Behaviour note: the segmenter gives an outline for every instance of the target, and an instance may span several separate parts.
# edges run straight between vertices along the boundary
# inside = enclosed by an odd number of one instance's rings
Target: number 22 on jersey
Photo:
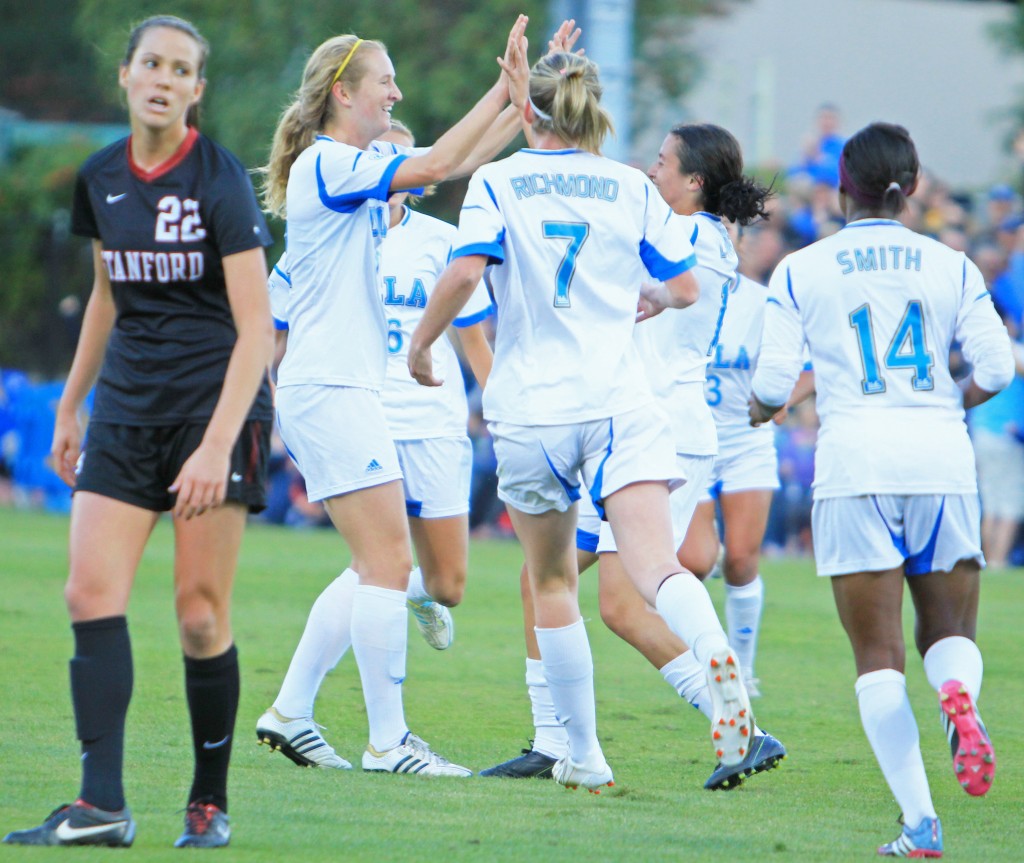
[[[933,390],[935,384],[930,371],[934,365],[934,356],[927,350],[922,306],[920,300],[913,300],[908,303],[884,356],[884,367],[891,370],[913,369],[912,386],[915,391]],[[870,304],[864,304],[849,314],[850,325],[856,332],[863,370],[862,391],[866,396],[886,392],[885,378],[880,373]]]

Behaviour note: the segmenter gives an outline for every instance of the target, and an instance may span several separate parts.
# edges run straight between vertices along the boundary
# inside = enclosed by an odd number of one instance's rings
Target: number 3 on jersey
[[[905,311],[886,352],[884,362],[885,368],[895,370],[909,368],[914,370],[912,381],[913,389],[919,391],[932,390],[935,384],[930,372],[934,364],[934,357],[927,349],[921,301],[913,300],[908,303]],[[849,314],[850,326],[856,330],[864,375],[862,382],[863,394],[870,395],[886,392],[886,383],[879,370],[870,306],[865,304]]]
[[[589,224],[573,222],[550,222],[546,221],[542,223],[543,235],[545,239],[565,239],[569,241],[564,255],[557,270],[554,308],[567,308],[571,306],[569,291],[572,279],[575,273],[577,257],[589,234]]]

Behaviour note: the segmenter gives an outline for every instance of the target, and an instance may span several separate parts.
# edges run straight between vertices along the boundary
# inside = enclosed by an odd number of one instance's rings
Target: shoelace
[[[206,804],[194,802],[189,804],[185,811],[185,817],[189,832],[195,835],[203,835],[207,830],[212,820],[216,807],[211,803]]]
[[[451,764],[448,760],[432,751],[427,743],[422,739],[410,732],[405,742],[427,761],[440,766]]]

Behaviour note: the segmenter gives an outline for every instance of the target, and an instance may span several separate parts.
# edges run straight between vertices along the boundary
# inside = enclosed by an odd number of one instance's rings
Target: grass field
[[[753,778],[735,792],[706,793],[701,787],[713,766],[706,725],[638,655],[608,632],[598,618],[594,577],[584,576],[582,602],[595,657],[600,735],[617,784],[598,797],[540,781],[434,780],[300,769],[255,743],[254,721],[274,697],[313,598],[346,561],[344,547],[331,531],[301,532],[258,526],[247,533],[235,599],[235,625],[244,676],[231,786],[232,846],[216,854],[218,861],[375,861],[722,860],[851,861],[872,859],[875,846],[898,835],[897,812],[859,725],[851,653],[834,613],[828,582],[816,578],[809,561],[766,561],[767,601],[758,667],[765,695],[756,705],[759,723],[786,742],[791,755],[778,770]],[[31,826],[77,792],[77,752],[67,684],[72,642],[61,597],[67,555],[65,518],[0,509],[3,588],[0,599],[0,832]],[[458,639],[450,651],[436,654],[411,630],[405,710],[413,729],[451,759],[479,770],[518,753],[531,729],[525,692],[517,579],[521,556],[515,543],[479,542],[472,546],[469,590],[457,614]],[[999,774],[987,799],[968,798],[954,780],[932,693],[915,654],[908,665],[908,681],[950,860],[1024,860],[1020,830],[1024,784],[1024,758],[1016,741],[1024,705],[1019,622],[1024,602],[1024,576],[995,571],[984,576],[979,641],[987,659],[983,711],[999,756]],[[181,859],[169,846],[180,831],[191,760],[171,593],[169,524],[161,523],[146,553],[129,611],[137,681],[128,720],[126,790],[139,825],[133,860]],[[340,754],[357,764],[367,734],[357,672],[350,654],[327,680],[316,713]],[[0,860],[108,857],[110,851],[0,848]],[[720,603],[722,584],[714,581],[710,591]]]

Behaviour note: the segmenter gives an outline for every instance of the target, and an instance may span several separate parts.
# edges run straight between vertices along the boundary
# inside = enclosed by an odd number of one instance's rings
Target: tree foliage
[[[548,0],[346,0],[307,0],[293,5],[274,0],[34,0],[30,3],[0,0],[5,27],[0,30],[0,106],[16,107],[31,118],[117,121],[126,119],[116,75],[132,25],[153,14],[174,14],[193,21],[211,44],[201,125],[204,131],[233,151],[251,168],[265,163],[277,119],[297,88],[308,53],[329,36],[350,32],[388,44],[404,99],[394,111],[425,144],[433,141],[478,99],[499,73],[495,58],[503,51],[507,32],[519,11],[530,15],[531,57],[537,57],[549,34]],[[56,304],[63,293],[86,295],[91,281],[80,263],[89,260],[87,245],[72,239],[59,257],[69,265],[59,268],[46,258],[56,238],[65,243],[53,214],[68,210],[74,170],[87,154],[80,145],[71,144],[18,154],[16,162],[0,168],[0,251],[7,265],[8,284],[0,296],[0,365],[13,363],[41,368],[51,365],[42,328],[53,327]],[[636,79],[646,99],[678,98],[696,78],[698,65],[688,42],[690,21],[696,14],[719,14],[736,0],[636,0]],[[443,184],[439,193],[425,202],[426,210],[454,219],[465,185]]]

